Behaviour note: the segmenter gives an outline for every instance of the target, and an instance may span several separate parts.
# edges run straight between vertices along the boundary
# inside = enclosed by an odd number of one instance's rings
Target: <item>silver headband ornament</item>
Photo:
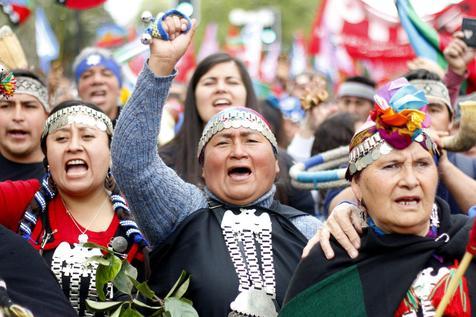
[[[48,96],[47,87],[37,80],[29,77],[18,76],[20,77],[16,77],[16,87],[15,94],[27,94],[37,98],[44,108],[46,112],[50,113],[50,107],[48,101]]]
[[[205,146],[215,134],[225,129],[234,128],[236,129],[241,128],[247,128],[258,132],[268,139],[272,146],[275,153],[277,153],[277,142],[275,137],[268,125],[261,117],[258,113],[248,108],[233,108],[224,110],[216,114],[209,120],[202,133],[198,146],[197,156],[199,159]]]
[[[113,130],[112,122],[108,116],[87,106],[78,104],[80,105],[72,106],[59,110],[49,117],[45,123],[42,135],[42,139],[46,137],[47,135],[72,123],[81,124],[95,128],[107,133],[108,135],[112,136]]]
[[[388,154],[395,149],[383,139],[377,131],[376,133],[367,138],[361,143],[354,147],[349,154],[349,163],[346,175],[347,180],[348,178],[356,173],[361,171],[384,155]],[[416,137],[414,141],[420,143],[424,142],[425,147],[432,152],[438,152],[436,144],[432,140],[424,130],[421,134]]]

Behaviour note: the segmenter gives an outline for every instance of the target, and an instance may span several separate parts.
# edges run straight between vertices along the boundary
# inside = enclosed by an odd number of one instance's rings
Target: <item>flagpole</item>
[[[444,313],[446,308],[453,297],[455,292],[462,277],[468,268],[474,255],[476,254],[476,219],[473,223],[469,241],[467,246],[466,251],[460,264],[454,275],[451,279],[448,287],[435,313],[435,317],[442,317]]]

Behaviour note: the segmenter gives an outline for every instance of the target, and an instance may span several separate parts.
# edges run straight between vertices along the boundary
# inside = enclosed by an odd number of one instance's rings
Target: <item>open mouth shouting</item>
[[[7,135],[12,138],[16,140],[22,140],[26,138],[30,134],[28,131],[21,129],[10,129],[7,131]]]
[[[232,106],[232,102],[229,99],[225,98],[218,98],[220,99],[216,99],[213,103],[213,106],[216,107],[220,107],[222,108]]]
[[[246,166],[235,166],[229,169],[228,170],[228,176],[234,181],[243,181],[248,179],[252,174],[252,172],[250,168]]]
[[[80,159],[73,159],[66,162],[65,167],[66,174],[69,176],[81,176],[85,174],[88,171],[89,167],[87,163],[84,160]]]
[[[97,104],[105,101],[107,95],[107,91],[104,89],[97,89],[99,90],[95,90],[90,93],[90,101]]]

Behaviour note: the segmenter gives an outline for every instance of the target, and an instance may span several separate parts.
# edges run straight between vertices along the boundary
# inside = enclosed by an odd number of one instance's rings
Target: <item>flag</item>
[[[244,44],[245,49],[243,53],[242,59],[246,66],[251,77],[255,79],[259,77],[259,73],[261,61],[261,55],[262,47],[261,34],[263,27],[258,21],[252,21],[243,27],[241,34]]]
[[[104,3],[106,0],[57,0],[57,3],[71,9],[78,10],[83,10],[92,8],[100,5]]]
[[[18,25],[26,21],[29,16],[31,12],[31,5],[29,0],[0,0],[0,6],[3,7],[3,11],[8,17],[12,24]]]
[[[128,35],[128,31],[124,28],[114,23],[106,23],[98,28],[96,31],[96,46],[101,47],[107,48],[116,47],[123,44],[127,39]]]
[[[49,23],[44,11],[42,7],[37,7],[36,12],[35,22],[36,42],[36,48],[40,63],[40,67],[45,74],[49,73],[50,65],[51,61],[57,59],[59,55],[59,45],[56,37]]]
[[[396,0],[396,5],[401,24],[407,35],[409,41],[414,51],[417,56],[426,58],[435,62],[442,67],[445,68],[447,64],[442,51],[449,41],[439,36],[438,32],[420,18],[409,1],[410,0]]]
[[[267,83],[271,83],[275,80],[277,72],[278,66],[278,61],[281,50],[281,43],[278,41],[274,41],[269,47],[268,52],[261,65],[260,69],[261,79]]]
[[[210,23],[206,26],[204,38],[201,47],[197,57],[198,61],[202,60],[209,55],[210,55],[219,51],[219,45],[217,39],[217,35],[218,27],[216,23]]]
[[[303,35],[299,33],[294,34],[294,38],[291,50],[290,59],[291,57],[290,68],[290,73],[292,77],[294,77],[302,73],[306,70],[307,66],[307,58]]]
[[[188,81],[189,77],[189,72],[194,70],[196,66],[196,60],[194,51],[193,42],[188,48],[182,57],[181,57],[176,66],[177,72],[176,81],[179,82],[185,83]]]

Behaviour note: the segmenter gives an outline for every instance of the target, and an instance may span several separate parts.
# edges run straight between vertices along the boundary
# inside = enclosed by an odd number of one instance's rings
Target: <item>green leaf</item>
[[[99,299],[105,301],[106,298],[104,292],[104,288],[107,283],[113,281],[117,275],[120,270],[121,270],[122,262],[117,256],[110,254],[107,256],[111,261],[109,265],[105,265],[99,264],[96,273],[96,287]]]
[[[136,299],[133,299],[134,306],[135,305],[136,305],[143,308],[146,308],[154,310],[158,310],[162,308],[162,306],[151,306],[144,303]]]
[[[131,264],[126,261],[122,261],[122,265],[120,270],[116,276],[113,282],[114,286],[121,292],[125,294],[131,295],[132,293],[133,284],[132,279],[136,279],[137,277],[137,269],[131,265]]]
[[[87,242],[83,244],[84,247],[89,248],[97,248],[108,253],[110,253],[110,251],[107,247],[100,245],[96,243],[91,242]]]
[[[177,288],[187,276],[187,273],[184,271],[182,271],[181,274],[178,279],[168,293],[165,298],[167,298],[173,296],[174,296],[175,293]]]
[[[98,302],[87,299],[86,298],[86,303],[89,308],[95,311],[102,311],[109,310],[117,306],[122,304],[123,303],[118,301],[106,302]]]
[[[160,310],[159,310],[153,313],[150,317],[171,317],[170,314],[171,313],[166,312],[162,309]]]
[[[154,300],[156,296],[154,291],[149,287],[146,281],[145,281],[141,283],[134,284],[137,290],[143,295],[148,298],[152,300]]]
[[[123,306],[127,304],[128,303],[124,303],[118,307],[110,317],[120,317],[121,315],[121,311]]]
[[[164,300],[164,303],[165,311],[170,313],[171,317],[197,317],[199,316],[195,309],[194,310],[193,306],[186,302],[179,299],[173,297],[169,297]]]
[[[144,317],[144,315],[143,315],[136,310],[129,306],[121,315],[121,317]]]
[[[179,298],[179,299],[183,297],[187,290],[189,286],[190,280],[190,276],[189,276],[178,289],[175,293],[174,296],[174,297]]]
[[[96,255],[91,257],[86,261],[89,263],[93,263],[95,262],[99,264],[106,265],[106,266],[110,264],[110,259],[106,258],[103,256]]]
[[[137,279],[138,273],[137,269],[126,260],[123,260],[123,266],[122,266],[126,275],[129,277],[134,278],[132,279]]]

